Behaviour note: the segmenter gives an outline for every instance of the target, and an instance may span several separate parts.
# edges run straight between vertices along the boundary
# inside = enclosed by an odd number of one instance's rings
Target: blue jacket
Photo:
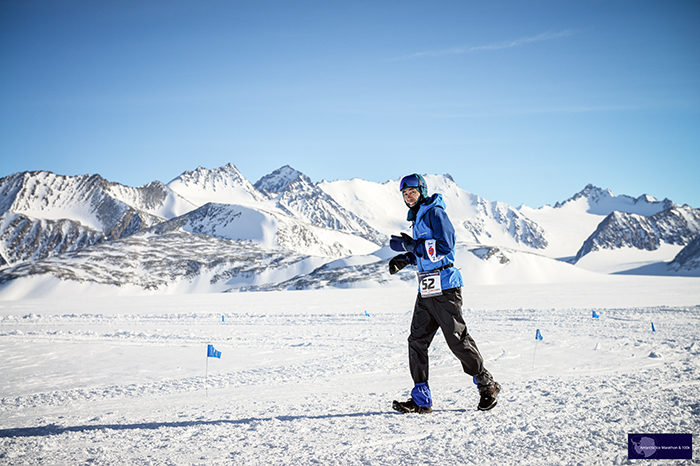
[[[445,211],[445,204],[441,194],[435,194],[420,205],[413,224],[413,238],[425,240],[419,243],[416,250],[418,272],[422,272],[437,269],[454,263],[455,230]],[[450,267],[439,271],[443,290],[455,288],[463,286],[462,275],[456,267]]]

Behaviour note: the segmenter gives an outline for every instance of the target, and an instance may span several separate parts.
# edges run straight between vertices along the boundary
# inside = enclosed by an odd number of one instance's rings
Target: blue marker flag
[[[655,333],[657,332],[655,328],[653,321],[651,324],[652,332]]]
[[[221,358],[221,352],[215,349],[213,345],[209,344],[208,346],[207,353],[207,357]]]
[[[537,329],[535,337],[535,339],[540,341],[543,340],[542,334],[541,334],[539,329]]]
[[[597,318],[601,317],[595,312],[597,311],[592,311],[592,316],[593,318]]]
[[[366,309],[365,311],[365,315],[368,317],[370,317],[370,315]]]

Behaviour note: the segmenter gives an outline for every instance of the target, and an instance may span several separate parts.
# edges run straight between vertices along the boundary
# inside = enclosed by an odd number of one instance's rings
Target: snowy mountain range
[[[404,285],[413,279],[408,270],[391,277],[386,270],[386,262],[394,253],[386,247],[389,235],[411,230],[396,180],[378,183],[357,179],[315,183],[302,173],[286,165],[252,184],[231,164],[218,168],[187,171],[167,184],[155,181],[137,189],[108,181],[97,175],[63,176],[44,171],[17,173],[0,179],[0,299],[51,294],[51,289],[95,289],[99,292],[218,292],[222,291]],[[442,193],[456,231],[459,251],[457,263],[468,283],[539,282],[598,279],[601,273],[645,273],[700,276],[700,255],[697,240],[700,229],[700,210],[644,195],[634,199],[589,185],[566,201],[535,209],[486,200],[459,187],[449,175],[424,175],[431,192]]]

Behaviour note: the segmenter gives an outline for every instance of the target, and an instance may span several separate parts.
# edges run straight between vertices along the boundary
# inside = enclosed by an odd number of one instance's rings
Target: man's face
[[[416,188],[410,187],[403,190],[403,197],[406,203],[411,207],[412,207],[416,204],[420,197],[420,193]]]

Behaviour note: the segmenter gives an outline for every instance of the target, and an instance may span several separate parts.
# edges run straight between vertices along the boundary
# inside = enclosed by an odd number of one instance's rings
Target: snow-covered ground
[[[503,464],[590,465],[627,464],[627,433],[700,433],[700,278],[613,276],[595,283],[486,285],[465,287],[464,316],[489,368],[503,388],[498,406],[490,412],[477,412],[478,395],[470,377],[464,375],[439,333],[431,349],[431,383],[435,411],[428,415],[403,415],[390,410],[392,399],[407,399],[412,383],[408,372],[406,341],[414,296],[412,285],[363,289],[0,301],[0,464],[306,465],[315,464],[409,465],[414,464],[463,465]],[[206,358],[207,343],[223,353],[221,359]],[[692,462],[699,463],[700,449],[696,435]],[[533,339],[538,328],[545,340]]]

